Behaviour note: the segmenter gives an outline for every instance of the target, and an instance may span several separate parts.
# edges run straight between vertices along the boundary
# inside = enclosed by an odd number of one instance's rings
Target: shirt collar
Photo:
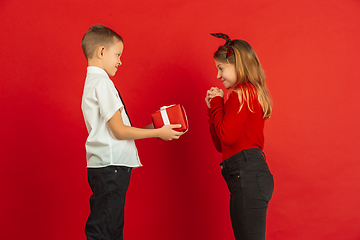
[[[109,77],[105,70],[102,69],[98,67],[94,66],[89,66],[87,67],[87,71],[88,75],[90,73],[94,73],[103,75]]]

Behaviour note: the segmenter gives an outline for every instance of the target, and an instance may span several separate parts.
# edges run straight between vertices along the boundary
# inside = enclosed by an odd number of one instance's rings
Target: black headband
[[[233,50],[231,46],[230,47],[231,40],[228,35],[221,33],[211,33],[211,35],[216,37],[219,38],[225,39],[226,41],[224,45],[227,49],[227,51],[226,58],[233,53]]]

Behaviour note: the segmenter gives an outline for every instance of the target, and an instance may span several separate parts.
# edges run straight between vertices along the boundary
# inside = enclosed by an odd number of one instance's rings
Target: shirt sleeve
[[[250,112],[245,102],[241,110],[237,93],[232,92],[229,97],[225,105],[223,98],[218,96],[213,98],[210,103],[211,107],[210,112],[210,121],[212,121],[214,125],[215,132],[221,142],[225,145],[231,145],[237,140],[245,121],[248,116]]]
[[[219,138],[218,137],[216,133],[214,124],[211,118],[211,110],[212,109],[208,108],[208,112],[207,114],[209,118],[209,122],[208,120],[209,125],[209,129],[213,144],[215,147],[217,151],[221,153],[222,151],[221,143]]]
[[[113,84],[112,84],[111,80],[107,81],[108,80],[101,80],[95,89],[96,98],[97,98],[99,104],[100,114],[104,117],[105,121],[107,121],[114,115],[116,111],[123,107],[123,105],[119,98],[117,97],[116,90]]]

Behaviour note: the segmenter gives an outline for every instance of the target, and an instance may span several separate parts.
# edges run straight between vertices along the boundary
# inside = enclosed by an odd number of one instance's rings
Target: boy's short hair
[[[96,25],[91,26],[87,32],[84,35],[81,43],[84,54],[87,59],[88,59],[92,58],[94,53],[95,53],[97,47],[102,46],[108,47],[113,44],[114,44],[115,40],[115,39],[119,41],[123,42],[123,40],[121,36],[111,29],[105,26],[100,24],[96,24]]]

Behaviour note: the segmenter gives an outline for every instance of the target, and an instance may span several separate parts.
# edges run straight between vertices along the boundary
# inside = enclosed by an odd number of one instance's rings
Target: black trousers
[[[85,228],[85,233],[87,237],[87,240],[123,240],[124,213],[125,199],[130,180],[131,172],[131,168],[120,166],[109,166],[102,168],[88,168],[87,171],[89,184],[93,193],[90,199],[90,213]]]
[[[220,163],[221,171],[230,192],[230,214],[233,231],[236,240],[265,240],[266,219],[268,203],[271,199],[274,188],[274,183],[272,174],[271,174],[265,159],[265,156],[261,149],[246,149],[238,153]]]

